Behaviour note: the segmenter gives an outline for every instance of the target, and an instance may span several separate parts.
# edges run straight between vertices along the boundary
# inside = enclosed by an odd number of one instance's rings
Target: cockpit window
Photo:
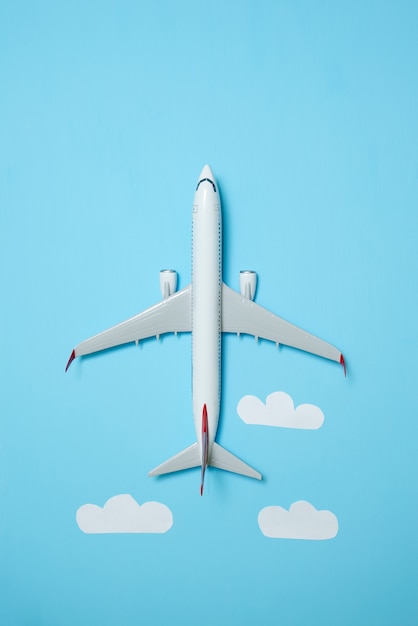
[[[204,178],[199,181],[197,185],[196,190],[197,191],[201,183],[205,181],[209,182],[213,187],[214,192],[216,193],[216,188],[214,182],[208,178]]]

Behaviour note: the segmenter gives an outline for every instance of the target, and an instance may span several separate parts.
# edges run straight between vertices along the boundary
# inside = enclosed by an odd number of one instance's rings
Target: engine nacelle
[[[177,287],[177,272],[173,270],[160,270],[160,288],[163,299],[165,299],[172,295],[176,291]]]
[[[250,300],[254,300],[256,288],[257,280],[257,276],[255,271],[247,270],[241,270],[240,273],[240,294]]]

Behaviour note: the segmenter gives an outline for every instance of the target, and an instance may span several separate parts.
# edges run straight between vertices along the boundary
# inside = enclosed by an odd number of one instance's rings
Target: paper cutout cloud
[[[277,538],[311,540],[325,540],[334,538],[338,532],[338,521],[335,515],[331,511],[325,510],[316,510],[315,507],[306,501],[297,501],[291,505],[289,511],[279,506],[271,506],[263,508],[258,515],[258,523],[261,530],[264,535],[271,538]]]
[[[129,493],[111,497],[102,508],[93,504],[86,504],[77,509],[76,520],[79,527],[83,532],[93,534],[116,533],[165,533],[170,529],[173,523],[173,517],[169,508],[164,504],[152,501],[139,505]]]
[[[289,395],[284,392],[278,391],[267,396],[265,405],[257,396],[248,395],[244,396],[239,402],[237,406],[237,411],[240,417],[245,423],[250,424],[271,426],[287,428],[310,429],[317,429],[322,426],[324,419],[324,415],[320,408],[311,404],[301,404],[295,409],[293,400]]]

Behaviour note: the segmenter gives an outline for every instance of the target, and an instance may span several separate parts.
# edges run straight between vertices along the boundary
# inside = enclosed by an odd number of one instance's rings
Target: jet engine
[[[176,291],[177,287],[177,272],[174,270],[160,270],[160,288],[163,299],[165,299],[172,295]]]
[[[240,273],[240,294],[250,300],[254,300],[257,280],[257,276],[255,271],[247,270],[241,270]]]

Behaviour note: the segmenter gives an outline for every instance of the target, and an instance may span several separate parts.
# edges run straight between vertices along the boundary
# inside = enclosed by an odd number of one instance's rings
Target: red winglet
[[[76,357],[75,352],[75,350],[73,350],[67,363],[65,370],[66,373],[67,371],[70,366],[72,362],[75,358]]]
[[[344,370],[344,374],[346,377],[346,366],[344,358],[342,354],[341,355],[340,360],[340,364],[343,366]]]

